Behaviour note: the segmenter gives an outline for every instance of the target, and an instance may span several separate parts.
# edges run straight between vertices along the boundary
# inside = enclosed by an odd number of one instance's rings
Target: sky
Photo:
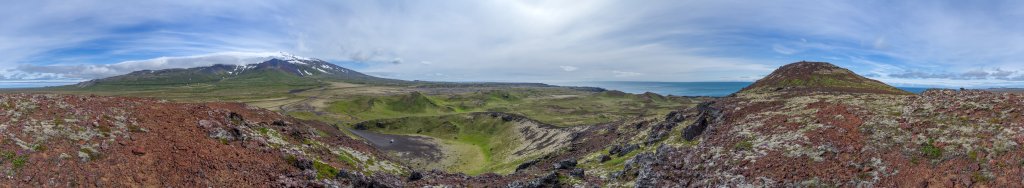
[[[546,82],[606,81],[752,81],[767,75],[778,66],[798,61],[825,61],[844,67],[865,76],[899,86],[960,87],[1024,87],[1024,7],[1024,1],[882,1],[860,0],[855,1],[625,0],[540,0],[508,1],[504,0],[358,1],[326,0],[321,1],[201,0],[151,1],[119,0],[10,1],[0,8],[0,61],[0,82],[79,81],[128,73],[132,71],[190,67],[217,64],[246,64],[261,56],[282,52],[321,59],[376,76],[412,80]]]

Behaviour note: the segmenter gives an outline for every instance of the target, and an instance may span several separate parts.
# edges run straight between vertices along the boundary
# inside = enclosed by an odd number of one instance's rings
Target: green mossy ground
[[[519,144],[510,137],[514,135],[508,123],[492,118],[466,118],[475,112],[501,112],[522,115],[541,122],[558,126],[568,127],[590,125],[634,118],[659,118],[671,111],[689,107],[696,103],[696,99],[677,97],[667,97],[654,94],[630,94],[616,91],[594,92],[559,93],[541,89],[506,89],[454,94],[441,94],[429,95],[417,92],[396,95],[374,96],[355,96],[327,103],[323,116],[305,112],[289,114],[304,119],[341,123],[348,126],[365,121],[368,126],[377,121],[391,121],[387,127],[379,127],[369,126],[371,131],[388,134],[417,135],[426,136],[443,140],[440,144],[455,155],[464,157],[457,161],[448,161],[452,167],[444,170],[472,174],[491,172],[500,173],[511,173],[517,165],[529,159],[508,157],[509,147]]]
[[[330,103],[327,112],[351,116],[354,122],[369,120],[417,116],[434,116],[476,112],[503,112],[523,115],[543,122],[559,126],[570,126],[589,125],[614,121],[628,118],[661,116],[673,110],[687,107],[694,103],[690,99],[674,97],[652,97],[644,95],[618,94],[614,92],[592,93],[551,97],[537,91],[506,91],[501,90],[466,94],[429,96],[418,93],[412,93],[404,95],[374,97],[370,96],[362,96]]]
[[[182,79],[190,78],[186,80],[164,80],[157,78],[151,78],[141,79],[131,82],[101,83],[89,87],[81,88],[74,86],[66,86],[51,88],[40,91],[75,94],[90,94],[120,96],[129,96],[152,97],[172,100],[195,101],[240,101],[271,98],[289,97],[291,91],[320,87],[326,84],[316,80],[304,78],[278,71],[262,71],[227,79],[205,75],[199,77],[171,76],[166,78]]]
[[[380,120],[386,122],[384,127],[369,126],[370,130],[386,134],[417,135],[427,136],[443,140],[444,147],[449,147],[451,151],[460,152],[454,155],[471,156],[482,156],[472,160],[464,160],[452,161],[454,168],[447,170],[476,174],[488,172],[511,172],[518,163],[512,164],[523,159],[513,158],[508,155],[516,144],[511,136],[516,135],[513,131],[514,125],[510,122],[503,121],[499,118],[491,118],[484,116],[456,115],[447,115],[435,117],[416,117],[396,119]]]

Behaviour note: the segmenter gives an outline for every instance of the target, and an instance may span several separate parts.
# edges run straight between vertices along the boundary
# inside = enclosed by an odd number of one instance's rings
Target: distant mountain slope
[[[405,81],[375,77],[329,63],[323,60],[293,56],[285,54],[280,57],[275,57],[261,63],[245,65],[226,65],[220,64],[204,67],[199,67],[183,69],[145,70],[133,72],[125,75],[93,80],[77,84],[78,88],[86,88],[100,86],[170,86],[201,83],[236,82],[251,81],[256,78],[260,78],[276,83],[294,85],[314,85],[320,80],[341,81],[355,83],[401,83]],[[266,82],[255,82],[253,83],[267,84]]]
[[[798,62],[783,66],[776,70],[766,77],[761,79],[740,91],[740,92],[757,93],[763,92],[786,91],[827,92],[873,93],[898,94],[910,94],[910,93],[888,85],[879,81],[867,78],[859,75],[847,69],[839,67],[829,63],[823,62]]]

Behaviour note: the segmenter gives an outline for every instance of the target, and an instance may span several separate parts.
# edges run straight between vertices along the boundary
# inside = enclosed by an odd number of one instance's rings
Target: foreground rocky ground
[[[21,187],[141,187],[163,186],[200,187],[422,187],[426,186],[481,187],[703,187],[722,186],[785,187],[1024,187],[1024,113],[1024,98],[1018,93],[997,93],[975,90],[930,90],[918,95],[891,91],[890,86],[869,81],[831,65],[812,64],[792,66],[812,77],[769,76],[769,81],[727,97],[713,99],[695,107],[676,110],[662,118],[640,117],[576,128],[553,137],[550,132],[520,132],[543,142],[523,146],[549,145],[546,138],[558,138],[558,148],[537,150],[507,175],[488,173],[474,176],[440,171],[415,171],[408,162],[389,157],[366,142],[335,127],[320,122],[299,120],[274,112],[236,103],[174,103],[152,99],[38,94],[0,94],[0,186]],[[477,114],[498,121],[494,126],[503,126],[509,122],[538,122],[522,116],[497,113]],[[776,71],[801,76],[800,71]]]
[[[0,132],[3,136],[0,149],[0,186],[25,187],[137,187],[166,186],[205,187],[415,187],[431,185],[443,185],[461,187],[491,187],[499,185],[557,184],[557,179],[552,180],[547,168],[504,176],[493,174],[471,176],[436,171],[414,172],[402,161],[391,159],[363,141],[348,136],[336,127],[319,122],[298,120],[278,113],[237,103],[174,103],[155,99],[41,94],[0,94]],[[545,177],[550,179],[534,182]]]
[[[0,133],[3,137],[0,147],[0,184],[17,187],[79,187],[170,186],[258,187],[348,185],[365,182],[366,177],[379,173],[398,174],[407,173],[406,168],[379,157],[375,150],[362,142],[345,136],[334,128],[321,123],[300,121],[269,111],[232,103],[183,104],[148,99],[86,96],[13,94],[0,96]],[[343,169],[350,169],[341,179]]]
[[[930,90],[919,96],[899,95],[812,93],[795,95],[773,94],[742,94],[710,104],[708,110],[717,114],[698,138],[699,144],[683,147],[659,146],[656,152],[646,153],[634,160],[640,165],[636,185],[675,186],[747,185],[756,186],[824,186],[943,187],[978,186],[1019,187],[1023,181],[1024,151],[1019,147],[1023,141],[1024,122],[1020,112],[1023,99],[1017,94],[997,94],[981,91]]]

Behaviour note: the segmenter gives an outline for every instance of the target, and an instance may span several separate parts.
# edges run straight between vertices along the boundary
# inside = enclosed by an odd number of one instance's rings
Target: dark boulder
[[[359,123],[353,126],[353,129],[358,130],[368,130],[369,127],[367,126],[365,122],[363,123]]]
[[[685,116],[681,113],[678,111],[673,111],[666,115],[666,116],[664,121],[676,123],[681,122],[685,120]]]
[[[216,139],[226,143],[227,142],[232,141],[239,140],[242,135],[240,130],[234,127],[230,128],[227,130],[224,129],[219,127],[215,127],[208,130],[207,131],[207,135],[208,137]]]
[[[295,129],[291,131],[290,131],[289,135],[293,138],[297,139],[298,140],[305,140],[311,138],[315,134],[315,130],[311,130],[309,129],[305,130],[299,129]]]
[[[549,174],[537,180],[536,179],[537,183],[534,185],[538,185],[538,187],[561,187],[559,183],[558,177],[558,173],[553,172]]]
[[[609,161],[612,159],[609,155],[602,155],[599,157],[599,161],[602,163]]]
[[[581,168],[576,168],[571,171],[570,170],[570,175],[577,178],[584,178],[585,174],[585,170]]]
[[[296,160],[295,161],[293,165],[302,170],[309,170],[314,168],[313,165],[313,161],[305,158],[300,158]]]
[[[560,183],[558,179],[558,173],[554,172],[549,173],[549,174],[530,181],[524,182],[513,182],[505,187],[512,188],[559,188],[561,187]]]
[[[234,140],[245,140],[243,139],[244,133],[243,135],[242,130],[237,127],[233,127],[228,130],[228,132]]]
[[[414,172],[411,172],[408,178],[408,181],[415,181],[419,180],[423,178],[423,174],[417,171],[412,171]]]
[[[641,129],[647,124],[649,123],[646,121],[642,121],[644,122],[639,122],[634,124],[634,129],[638,129],[637,130]]]
[[[700,113],[694,123],[689,126],[684,130],[683,135],[684,139],[688,141],[694,140],[697,136],[701,135],[714,120],[718,118],[720,112],[716,109],[711,107],[714,101],[708,102],[698,105],[697,109]]]
[[[276,120],[272,122],[272,125],[277,126],[287,126],[289,123],[283,120]]]
[[[229,113],[229,118],[228,118],[232,125],[239,126],[245,124],[245,120],[244,119],[241,115],[234,112],[230,112],[232,113]]]
[[[339,172],[335,175],[335,179],[348,179],[352,178],[353,175],[346,170],[344,169],[339,169]]]
[[[335,180],[341,180],[343,185],[348,183],[352,187],[378,188],[394,187],[395,186],[390,186],[381,181],[374,178],[367,177],[359,173],[353,173],[346,171],[348,170],[341,169],[337,175],[336,173]]]
[[[624,156],[633,151],[639,149],[639,146],[636,144],[629,144],[622,147],[621,148],[617,155],[617,156],[621,157]]]
[[[620,145],[613,145],[609,147],[608,154],[613,155],[620,153],[621,147]]]
[[[576,167],[577,163],[577,161],[573,159],[566,159],[555,164],[554,167],[556,169],[571,169]]]
[[[655,168],[656,166],[660,166],[664,165],[665,158],[657,156],[651,153],[643,153],[645,154],[638,155],[633,162],[633,167],[637,169],[635,183],[635,187],[659,187],[658,181],[663,180],[664,175],[663,172]],[[662,152],[665,147],[661,147],[663,148],[659,148],[659,152]]]
[[[540,161],[536,159],[532,159],[534,160],[527,161],[517,166],[516,170],[514,171],[518,172],[522,170],[524,170],[532,166],[538,162]]]
[[[649,135],[647,141],[643,143],[646,145],[651,145],[668,137],[670,131],[679,123],[675,122],[668,121],[666,122],[658,123],[652,128],[648,134]]]

